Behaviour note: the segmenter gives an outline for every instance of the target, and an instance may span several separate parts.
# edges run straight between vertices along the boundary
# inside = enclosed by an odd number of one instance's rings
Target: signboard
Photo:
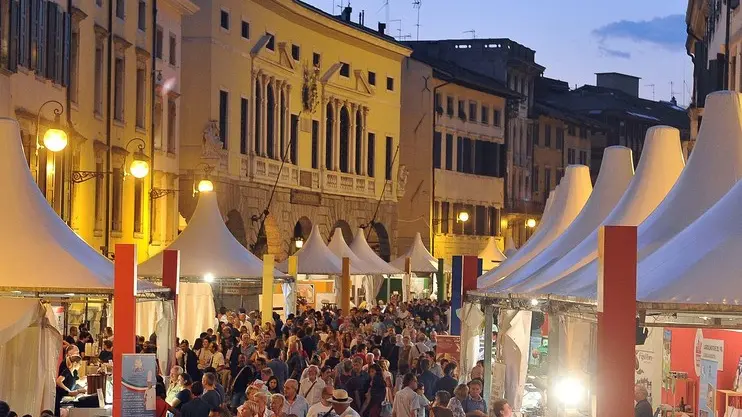
[[[128,417],[155,417],[156,407],[156,354],[122,354],[122,381],[120,402],[121,406],[121,415]]]
[[[706,359],[700,359],[700,373],[699,392],[698,417],[715,417],[716,403],[717,373],[718,371],[718,364],[714,361]]]
[[[461,356],[460,347],[461,342],[460,340],[460,336],[450,335],[437,335],[436,354],[436,361],[442,357],[446,357],[449,361],[453,361],[460,365],[460,354]],[[459,370],[463,372],[465,370]]]
[[[671,363],[671,355],[672,333],[671,329],[665,329],[663,333],[662,367],[662,374],[663,388],[668,390],[672,388]]]
[[[656,358],[654,351],[642,350],[636,350],[635,373],[635,383],[643,385],[647,390],[649,394],[648,401],[653,405],[652,396],[653,375],[654,371]]]
[[[709,339],[705,339],[701,329],[697,329],[694,345],[694,362],[696,374],[699,377],[701,372],[700,365],[700,360],[705,359],[717,362],[718,366],[718,371],[723,371],[724,344],[724,340]]]

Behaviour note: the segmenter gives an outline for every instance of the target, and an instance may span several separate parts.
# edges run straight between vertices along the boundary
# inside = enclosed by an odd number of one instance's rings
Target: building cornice
[[[182,15],[193,15],[201,9],[197,5],[189,0],[164,0],[165,4],[169,5]]]

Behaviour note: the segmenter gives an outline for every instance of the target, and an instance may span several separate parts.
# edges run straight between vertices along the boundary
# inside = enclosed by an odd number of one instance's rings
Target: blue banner
[[[453,256],[452,261],[452,271],[451,312],[450,319],[451,327],[450,325],[451,335],[461,335],[461,322],[456,313],[462,306],[463,265],[463,256]]]
[[[698,417],[715,417],[716,411],[716,396],[717,382],[718,362],[706,359],[701,359],[700,364],[700,370],[699,403],[698,408],[699,412]]]
[[[155,354],[122,354],[122,383],[120,395],[121,395],[121,415],[128,417],[155,417],[156,409],[156,379],[157,371]]]

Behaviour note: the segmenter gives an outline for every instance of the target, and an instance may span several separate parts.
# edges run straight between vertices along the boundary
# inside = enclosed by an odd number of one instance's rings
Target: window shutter
[[[30,35],[30,70],[37,70],[37,61],[38,51],[37,53],[38,33],[39,20],[40,6],[41,0],[31,0],[31,9],[30,14],[31,18]]]
[[[70,82],[70,58],[71,36],[71,21],[69,13],[63,13],[64,22],[63,43],[63,47],[64,53],[63,58],[62,81],[62,85],[69,86]]]
[[[47,2],[47,6],[46,45],[46,78],[53,80],[54,79],[54,75],[56,63],[56,55],[55,51],[56,43],[55,36],[56,38],[57,8],[57,4],[52,2]]]
[[[55,53],[56,65],[53,79],[55,83],[60,85],[63,84],[64,50],[65,15],[65,13],[58,4],[55,11],[57,11],[56,18],[57,23],[56,27],[55,46]]]
[[[47,34],[46,30],[47,26],[47,0],[38,0],[38,26],[35,27],[37,32],[36,70],[39,75],[46,75],[46,65],[47,59],[46,54],[47,46]]]
[[[8,69],[13,72],[17,71],[19,39],[19,26],[20,20],[19,11],[19,2],[16,0],[10,0],[10,41],[8,59]]]
[[[29,44],[29,35],[30,31],[29,24],[29,0],[20,0],[19,10],[20,14],[19,33],[19,37],[18,64],[23,66],[29,69],[29,53],[30,49]]]

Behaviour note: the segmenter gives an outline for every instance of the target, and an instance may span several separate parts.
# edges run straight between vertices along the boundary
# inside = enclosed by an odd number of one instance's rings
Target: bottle
[[[684,397],[681,397],[679,407],[680,411],[685,411],[685,408]]]

